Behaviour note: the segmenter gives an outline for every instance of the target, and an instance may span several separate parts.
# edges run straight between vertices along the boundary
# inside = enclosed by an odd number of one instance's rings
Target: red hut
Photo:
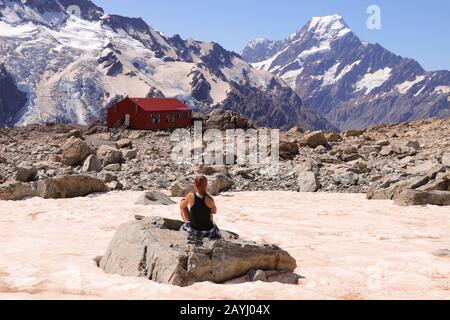
[[[178,128],[187,127],[192,125],[192,110],[178,99],[170,98],[127,98],[110,107],[107,111],[107,124],[109,128],[114,128],[120,126],[125,126],[131,129],[146,130],[155,130],[171,128]]]

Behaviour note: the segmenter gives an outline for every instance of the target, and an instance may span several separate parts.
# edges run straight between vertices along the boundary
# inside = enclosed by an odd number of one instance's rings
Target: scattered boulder
[[[401,152],[400,148],[396,147],[398,146],[394,146],[390,144],[388,145],[383,146],[379,154],[382,156],[386,156],[385,157],[396,154],[400,154]]]
[[[288,130],[288,133],[291,134],[303,133],[303,131],[300,127],[296,126]]]
[[[245,129],[255,128],[255,126],[252,122],[245,118],[241,115],[237,113],[229,111],[224,111],[219,109],[215,109],[206,117],[205,124],[205,129],[218,129],[222,130],[233,129],[242,129],[247,130]]]
[[[211,166],[201,165],[198,169],[198,173],[201,174],[208,176],[213,175],[217,173],[221,173],[225,175],[229,174],[228,173],[228,169],[223,165],[215,165]]]
[[[173,183],[170,188],[171,196],[174,197],[184,197],[188,194],[192,192],[195,192],[193,184],[195,179],[191,178],[181,178]]]
[[[348,138],[351,137],[359,137],[363,135],[366,131],[365,129],[361,130],[351,130],[344,132],[344,136]]]
[[[11,201],[21,200],[28,197],[33,197],[38,195],[36,191],[31,184],[20,182],[14,181],[10,181],[0,185],[0,200],[13,200]]]
[[[320,145],[326,145],[329,143],[328,142],[323,132],[321,131],[315,131],[317,132],[312,132],[308,134],[305,135],[304,140],[305,140],[307,145],[312,148],[315,148]]]
[[[405,189],[401,193],[394,195],[394,200],[396,204],[404,206],[424,205],[450,206],[450,191],[423,191],[419,190]]]
[[[121,164],[117,163],[113,163],[115,164],[110,164],[105,166],[104,169],[105,171],[109,171],[116,172],[121,171],[122,167],[121,168]]]
[[[86,175],[69,175],[67,176],[62,176],[53,178],[49,178],[37,182],[37,191],[39,196],[46,199],[70,198],[86,196],[93,193],[106,192],[107,188],[102,180]]]
[[[22,182],[28,182],[34,180],[38,172],[38,169],[28,162],[23,162],[17,167],[16,176],[16,180]]]
[[[129,139],[120,139],[119,141],[115,142],[115,147],[118,149],[128,148],[131,149],[133,148],[133,144],[131,140]]]
[[[81,131],[77,129],[74,129],[70,131],[67,135],[68,138],[74,137],[77,138],[82,139],[82,135]]]
[[[334,132],[327,132],[324,134],[327,141],[330,142],[337,142],[342,141],[342,138],[340,134],[336,132],[332,131]]]
[[[351,171],[346,171],[345,169],[343,170],[338,170],[332,177],[333,180],[335,184],[339,185],[352,186],[357,185],[359,181],[359,175]]]
[[[208,186],[207,190],[209,194],[214,195],[216,195],[223,191],[227,190],[228,189],[234,184],[233,180],[224,175],[219,173],[215,175],[208,177]]]
[[[92,172],[100,172],[102,169],[102,164],[101,162],[96,155],[92,154],[93,155],[90,155],[86,158],[82,167],[81,171],[85,173]]]
[[[320,187],[320,183],[316,174],[312,171],[304,171],[298,174],[298,184],[299,192],[316,192]]]
[[[170,220],[162,218],[147,217],[142,219],[126,223],[120,226],[100,262],[100,266],[105,272],[127,276],[144,277],[160,283],[170,284],[185,287],[199,282],[210,281],[216,283],[221,283],[244,276],[252,270],[275,270],[289,272],[293,272],[297,267],[295,259],[285,251],[274,245],[260,244],[234,239],[213,240],[205,239],[198,245],[188,244],[187,233],[178,231],[182,222],[164,223],[165,227],[159,227],[155,220]]]
[[[450,151],[449,153],[445,153],[442,157],[441,162],[444,167],[450,168]]]
[[[291,160],[295,158],[299,153],[299,147],[297,143],[293,142],[285,141],[281,141],[279,145],[279,154],[281,159],[286,160]]]
[[[124,159],[129,160],[135,159],[137,156],[137,150],[135,149],[128,149],[130,150],[126,150],[122,152],[123,156]]]
[[[72,166],[76,166],[83,163],[87,156],[93,153],[93,151],[87,143],[81,139],[74,137],[70,137],[63,147],[62,158],[62,162],[66,165]]]
[[[167,196],[161,192],[152,190],[154,191],[149,191],[145,192],[142,196],[141,195],[135,203],[135,204],[142,205],[171,205],[176,203]]]
[[[437,190],[446,191],[450,191],[450,177],[446,174],[448,173],[438,173],[433,181],[429,179],[430,182],[426,184],[425,183],[417,187],[418,190],[425,191],[433,191]],[[411,189],[415,189],[417,188],[413,188]]]
[[[104,167],[111,164],[116,164],[122,162],[123,158],[122,157],[122,152],[118,150],[113,147],[106,145],[102,145],[98,148],[97,153],[97,157],[101,160]]]
[[[106,185],[107,189],[111,191],[122,190],[123,190],[123,184],[116,180],[106,183]]]

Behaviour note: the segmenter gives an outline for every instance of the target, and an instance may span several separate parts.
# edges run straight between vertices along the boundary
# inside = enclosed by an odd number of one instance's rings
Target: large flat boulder
[[[396,204],[404,206],[425,205],[450,206],[450,191],[442,191],[438,190],[430,191],[425,191],[417,190],[407,189],[393,196]]]
[[[9,181],[0,185],[0,200],[21,200],[28,197],[33,197],[38,195],[36,191],[31,184],[27,183],[20,182],[14,181]]]
[[[198,282],[210,281],[216,283],[221,283],[244,276],[251,270],[275,270],[287,272],[293,272],[297,267],[295,259],[285,251],[274,245],[259,244],[240,240],[231,233],[224,232],[224,239],[215,241],[204,238],[202,246],[189,244],[187,240],[187,233],[178,231],[183,222],[157,217],[137,217],[138,220],[125,223],[119,227],[99,265],[105,272],[127,276],[143,277],[157,282],[181,286],[188,286]]]
[[[67,176],[62,176],[39,181],[36,186],[38,195],[43,198],[48,199],[70,198],[86,196],[93,193],[106,192],[107,188],[104,181],[87,175],[71,175]]]

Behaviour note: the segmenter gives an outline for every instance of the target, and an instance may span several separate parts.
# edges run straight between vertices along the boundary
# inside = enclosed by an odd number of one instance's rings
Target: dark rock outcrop
[[[23,92],[19,90],[14,80],[5,68],[3,64],[0,64],[0,127],[7,126],[12,126],[15,122],[15,118],[21,109],[24,105],[27,99],[27,95]]]

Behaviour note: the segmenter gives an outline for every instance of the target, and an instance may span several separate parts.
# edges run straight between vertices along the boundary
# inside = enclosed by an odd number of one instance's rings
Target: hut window
[[[158,113],[152,113],[151,116],[151,123],[154,124],[159,124],[160,122],[160,114]]]
[[[175,122],[177,118],[177,113],[171,112],[172,113],[168,113],[166,116],[166,119],[168,123]]]

